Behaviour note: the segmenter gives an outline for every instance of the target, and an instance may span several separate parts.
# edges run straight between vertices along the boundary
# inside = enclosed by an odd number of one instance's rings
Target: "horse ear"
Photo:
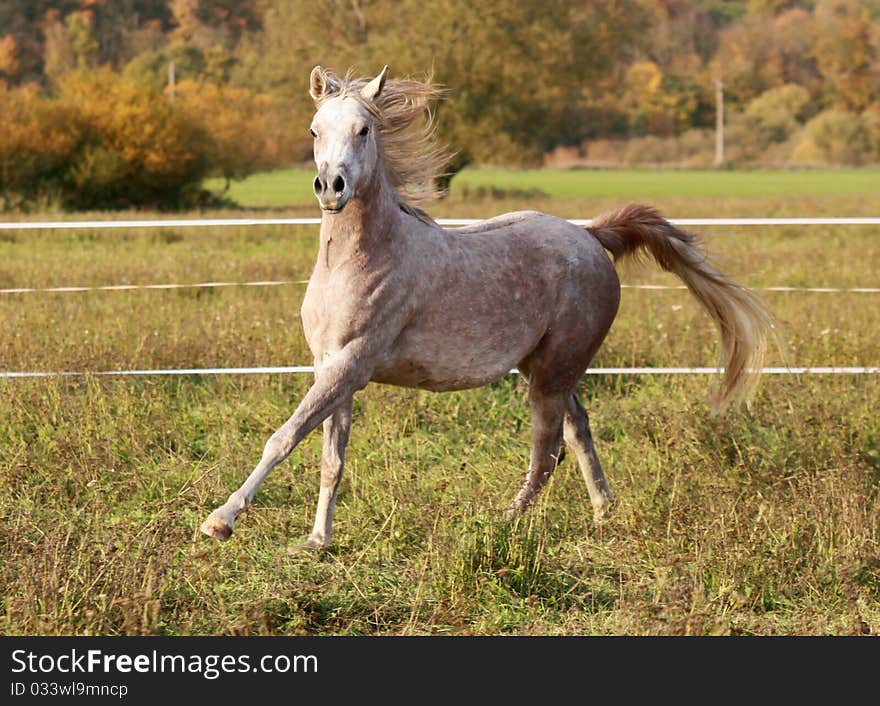
[[[381,72],[366,85],[362,88],[361,93],[366,100],[372,101],[379,96],[385,83],[388,73],[388,67],[386,64]]]
[[[310,82],[309,92],[314,101],[318,101],[323,97],[327,90],[327,82],[325,76],[325,70],[319,65],[313,68],[310,74],[309,84]]]

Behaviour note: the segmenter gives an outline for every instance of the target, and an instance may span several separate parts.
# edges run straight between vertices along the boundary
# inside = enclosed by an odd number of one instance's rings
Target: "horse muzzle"
[[[321,170],[316,176],[313,182],[313,189],[322,210],[329,213],[338,213],[343,209],[350,197],[350,189],[343,174],[339,172],[333,175],[328,174],[325,170]]]

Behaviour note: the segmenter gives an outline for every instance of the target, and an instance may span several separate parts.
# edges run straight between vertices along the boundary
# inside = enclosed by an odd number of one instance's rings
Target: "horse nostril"
[[[337,195],[341,195],[344,191],[345,187],[345,183],[343,178],[341,175],[337,175],[334,179],[332,185],[333,190]]]
[[[321,176],[316,176],[313,182],[313,189],[316,196],[320,196],[323,192],[325,190],[325,186],[323,182],[320,177]]]

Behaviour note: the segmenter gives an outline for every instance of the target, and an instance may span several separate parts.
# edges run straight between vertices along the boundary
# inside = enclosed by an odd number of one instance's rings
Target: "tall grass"
[[[591,376],[580,386],[604,465],[619,502],[610,521],[594,524],[584,483],[571,457],[561,465],[531,512],[512,524],[501,519],[526,470],[530,419],[522,383],[512,376],[477,390],[443,395],[371,385],[356,397],[354,425],[336,521],[335,546],[324,553],[293,557],[286,550],[307,535],[317,499],[321,434],[313,434],[269,477],[229,543],[216,543],[197,534],[198,523],[250,472],[268,435],[287,417],[309,386],[304,376],[194,377],[0,380],[0,634],[855,634],[880,632],[880,424],[876,411],[880,382],[876,376],[766,376],[752,404],[716,420],[707,415],[710,380],[703,377]],[[310,362],[298,319],[302,287],[0,295],[0,370],[103,370],[122,367],[294,364]],[[0,240],[0,287],[301,278],[308,275],[317,248],[314,229],[263,227],[254,229],[9,233]],[[876,286],[877,228],[764,229],[710,232],[707,243],[711,256],[742,283],[756,285]],[[777,351],[769,365],[878,365],[878,295],[765,293],[785,333],[787,362]],[[710,322],[683,291],[625,291],[619,317],[596,361],[599,365],[711,365],[717,361],[717,338]],[[849,215],[847,196],[806,199],[732,197],[700,203],[718,215],[791,212]],[[586,216],[606,201],[547,199],[538,206],[553,213],[571,206]],[[485,202],[443,202],[436,215],[486,211]],[[673,282],[649,267],[624,272],[625,282]],[[536,203],[500,200],[491,206],[535,207]],[[867,213],[878,204],[855,199]],[[664,205],[688,205],[679,196]]]

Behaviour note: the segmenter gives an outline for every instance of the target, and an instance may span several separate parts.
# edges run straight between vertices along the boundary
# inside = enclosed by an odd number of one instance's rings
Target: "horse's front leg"
[[[201,532],[218,539],[225,540],[231,536],[236,518],[251,502],[259,486],[271,470],[288,456],[303,438],[343,404],[350,408],[352,395],[368,383],[372,368],[366,363],[368,359],[350,345],[325,362],[316,380],[292,416],[269,438],[260,461],[239,489],[231,494],[226,502],[210,514],[200,527]]]
[[[320,491],[313,529],[307,540],[299,548],[323,549],[331,544],[333,518],[338,490],[343,475],[345,454],[350,432],[352,417],[352,399],[350,398],[338,406],[332,414],[324,420]]]

